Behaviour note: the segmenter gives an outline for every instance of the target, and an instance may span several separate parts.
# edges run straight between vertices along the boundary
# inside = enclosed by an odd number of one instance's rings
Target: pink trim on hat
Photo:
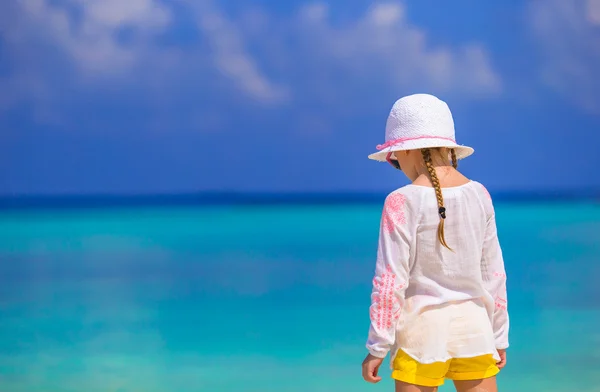
[[[455,139],[445,137],[437,136],[420,136],[416,137],[413,137],[396,139],[388,141],[386,143],[379,145],[376,146],[377,150],[381,150],[404,142],[409,141],[421,139],[441,139],[449,141],[456,143]]]

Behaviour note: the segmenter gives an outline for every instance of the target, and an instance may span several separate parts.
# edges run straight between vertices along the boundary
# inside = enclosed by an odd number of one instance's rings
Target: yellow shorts
[[[408,383],[421,386],[435,387],[443,385],[445,377],[452,380],[474,380],[483,379],[495,376],[500,370],[496,365],[496,361],[491,354],[476,357],[466,358],[457,358],[451,359],[445,362],[436,362],[429,364],[421,364],[400,349],[393,361],[393,367],[392,378]]]

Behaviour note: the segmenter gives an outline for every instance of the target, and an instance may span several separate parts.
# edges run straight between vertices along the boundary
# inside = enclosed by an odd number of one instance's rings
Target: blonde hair
[[[443,195],[437,175],[431,159],[431,150],[427,148],[421,150],[424,161],[430,177],[430,179],[435,190],[438,206],[438,210],[440,217],[440,221],[438,227],[437,235],[440,242],[443,246],[452,251],[446,242],[444,232],[444,222],[446,218],[446,209],[444,205]],[[454,149],[450,149],[452,165],[456,170],[458,162],[457,161],[456,154]]]

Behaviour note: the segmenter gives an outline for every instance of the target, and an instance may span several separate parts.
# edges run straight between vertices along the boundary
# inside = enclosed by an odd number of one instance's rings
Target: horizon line
[[[115,194],[42,194],[0,195],[0,210],[39,208],[80,208],[166,206],[252,205],[295,204],[369,204],[381,202],[390,191],[348,192],[257,192],[213,191],[201,191],[197,192],[175,193]],[[505,202],[564,201],[600,201],[600,190],[578,190],[495,191],[491,193],[495,201]]]

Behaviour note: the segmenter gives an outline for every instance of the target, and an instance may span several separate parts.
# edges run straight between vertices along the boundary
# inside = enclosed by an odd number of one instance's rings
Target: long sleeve
[[[371,298],[370,315],[371,322],[366,347],[372,355],[381,358],[385,357],[395,342],[397,321],[403,308],[405,299],[405,293],[409,280],[409,265],[410,255],[409,246],[411,239],[410,220],[410,211],[407,201],[406,196],[398,192],[394,192],[387,197],[384,206],[381,221],[376,265]]]
[[[492,206],[492,211],[487,221],[486,231],[483,246],[482,263],[481,261],[482,276],[485,287],[494,300],[495,306],[492,320],[496,349],[506,349],[509,345],[508,339],[509,327],[509,322],[506,281],[507,280],[502,253],[498,238],[495,217]]]

